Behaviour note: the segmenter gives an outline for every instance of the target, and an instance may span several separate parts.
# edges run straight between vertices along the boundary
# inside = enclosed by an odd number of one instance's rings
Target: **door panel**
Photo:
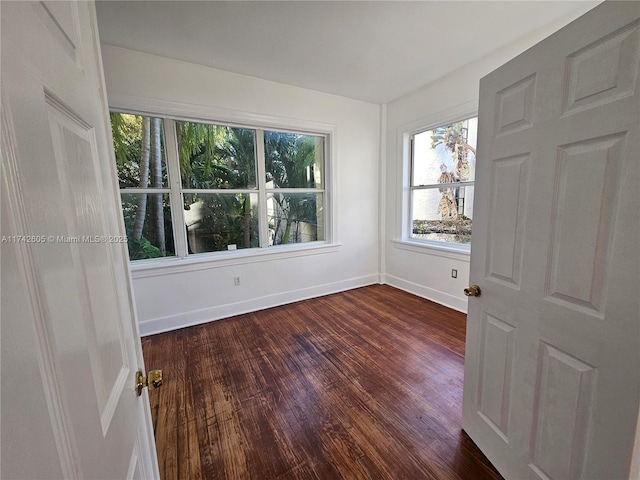
[[[629,479],[636,422],[640,406],[640,379],[634,366],[640,365],[640,303],[629,287],[640,284],[640,257],[637,252],[640,218],[638,211],[640,96],[638,92],[639,4],[635,2],[606,2],[481,80],[474,234],[471,263],[471,282],[480,285],[483,296],[469,300],[463,427],[506,478],[566,478]]]
[[[77,5],[72,2],[60,1],[40,1],[32,3],[33,9],[35,13],[39,18],[42,23],[48,30],[52,39],[60,50],[66,53],[73,62],[81,69],[81,55],[79,55],[79,16]]]
[[[91,368],[90,378],[95,388],[103,431],[106,432],[127,379],[132,375],[129,361],[126,356],[125,341],[120,323],[113,320],[119,318],[118,306],[119,302],[115,287],[117,281],[113,273],[104,270],[104,260],[113,265],[114,261],[108,242],[112,230],[108,228],[102,211],[104,203],[102,192],[95,187],[95,180],[100,178],[99,163],[94,131],[91,127],[58,102],[46,96],[49,123],[53,144],[54,157],[65,205],[70,205],[65,211],[67,229],[72,234],[67,240],[73,252],[74,261],[79,267],[76,273],[80,279],[78,290],[87,301],[84,317],[84,328]],[[105,273],[111,277],[105,279]]]
[[[601,317],[603,288],[607,283],[605,276],[605,263],[608,253],[618,192],[618,182],[621,173],[620,164],[624,135],[620,134],[603,138],[585,140],[572,145],[559,147],[555,191],[552,207],[552,239],[549,258],[549,278],[546,295],[562,302],[568,308],[579,306]]]
[[[487,314],[483,322],[483,335],[481,359],[481,381],[478,396],[480,400],[479,413],[490,426],[507,442],[509,434],[509,416],[513,378],[512,373],[513,367],[515,336],[515,328],[507,323]]]
[[[489,214],[489,222],[491,226],[489,233],[489,246],[487,271],[486,275],[493,280],[516,289],[520,288],[523,250],[523,233],[525,221],[525,209],[527,198],[527,166],[529,159],[529,155],[520,155],[511,157],[494,160],[492,166],[491,182],[492,186],[491,210]]]
[[[533,414],[534,426],[532,437],[532,467],[541,478],[583,478],[587,439],[589,435],[596,379],[596,369],[565,353],[543,342],[540,349],[538,370],[539,378],[536,401]]]
[[[568,58],[568,86],[564,112],[570,114],[618,100],[633,95],[638,71],[638,58],[640,46],[640,28],[637,23],[628,25],[620,30],[602,38],[572,54]]]
[[[498,136],[508,134],[528,128],[532,125],[533,105],[535,95],[536,75],[532,74],[508,86],[496,94],[496,133]]]

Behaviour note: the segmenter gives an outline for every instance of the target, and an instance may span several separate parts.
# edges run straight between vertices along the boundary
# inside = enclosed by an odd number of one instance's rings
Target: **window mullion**
[[[188,252],[184,214],[181,178],[177,140],[174,120],[165,118],[165,149],[167,157],[167,167],[169,175],[169,179],[171,206],[174,241],[176,256],[182,258],[186,257]]]
[[[119,189],[121,194],[166,194],[170,193],[170,189],[165,187],[159,188],[150,188],[152,187],[138,188],[127,187]]]
[[[188,189],[184,188],[181,190],[183,194],[253,194],[257,193],[257,189],[253,188],[249,189],[248,188],[240,189],[203,189]]]
[[[266,171],[266,165],[264,141],[264,130],[260,129],[256,129],[256,139],[255,143],[258,181],[257,180],[259,200],[258,204],[259,208],[259,244],[261,248],[267,248],[269,245],[269,231],[267,211]]]
[[[267,193],[276,194],[274,193],[287,194],[306,194],[310,193],[312,194],[321,193],[325,193],[325,189],[319,188],[271,188],[267,189]]]
[[[465,182],[445,183],[429,184],[410,187],[412,191],[419,190],[423,190],[439,188],[456,188],[469,187],[474,186],[475,182],[473,181],[463,181]]]

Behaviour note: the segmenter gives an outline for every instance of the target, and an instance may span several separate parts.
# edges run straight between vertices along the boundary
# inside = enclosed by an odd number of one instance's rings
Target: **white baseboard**
[[[375,274],[366,276],[354,278],[317,286],[255,298],[245,301],[220,305],[204,309],[186,312],[174,315],[139,321],[140,336],[146,336],[156,334],[209,322],[215,320],[243,314],[321,296],[348,290],[373,284],[381,283],[379,275]]]
[[[462,299],[446,293],[391,275],[385,274],[381,282],[413,294],[443,305],[463,313],[467,313],[467,299]]]

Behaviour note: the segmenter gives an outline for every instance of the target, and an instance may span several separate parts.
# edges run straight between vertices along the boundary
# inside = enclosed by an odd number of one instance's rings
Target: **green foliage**
[[[226,127],[227,134],[225,140],[217,145],[216,152],[224,161],[230,175],[228,179],[228,184],[229,188],[248,188],[256,185],[255,146],[255,139],[253,130],[232,128]]]
[[[179,153],[181,174],[183,182],[183,186],[190,188],[215,188],[215,186],[209,185],[203,187],[199,186],[199,178],[210,176],[212,166],[214,163],[215,149],[216,145],[223,135],[222,131],[223,127],[213,125],[194,122],[176,122],[176,131]],[[208,184],[206,179],[203,184]],[[196,172],[194,172],[194,163]]]
[[[132,187],[138,187],[140,179],[140,166],[142,147],[142,130],[143,116],[112,112],[111,111],[110,116],[119,183],[121,188]],[[161,146],[162,170],[163,184],[167,184],[166,159],[164,145],[164,135],[160,134]]]
[[[140,157],[140,136],[142,121],[142,117],[134,115],[111,112],[110,116],[116,160],[119,167],[127,162]]]
[[[127,234],[129,250],[130,260],[145,258],[156,258],[154,257],[144,257],[134,258],[134,252],[140,251],[141,246],[134,243],[133,229],[138,209],[137,200],[141,194],[121,194],[121,201],[125,226],[125,230]],[[163,208],[166,238],[166,255],[171,257],[174,253],[174,243],[170,208],[168,199],[168,195],[163,195]],[[151,212],[149,208],[145,215],[142,237],[139,239],[144,246],[144,242],[148,242],[161,253],[161,250],[153,245],[158,243],[156,239],[157,236],[156,227],[150,219]]]
[[[139,163],[141,152],[141,139],[142,117],[134,115],[115,113],[111,112],[110,116],[114,146],[119,182],[121,186],[133,186],[138,184],[139,178]]]
[[[316,149],[315,137],[304,135],[280,132],[265,132],[265,154],[267,182],[273,182],[274,186],[280,188],[315,188]],[[272,196],[277,205],[274,219],[271,224],[274,244],[285,244],[300,241],[298,237],[299,227],[302,223],[317,226],[317,208],[316,195],[288,194],[280,194]]]
[[[175,121],[182,183],[184,188],[208,190],[251,189],[257,186],[255,130],[236,128],[196,122]],[[184,195],[184,207],[186,211],[198,204],[197,226],[193,228],[198,236],[198,247],[211,251],[225,250],[230,243],[242,248],[259,246],[258,222],[256,212],[257,205],[251,194],[220,194],[199,193]],[[266,180],[276,188],[314,188],[316,184],[316,169],[322,162],[317,162],[316,137],[305,135],[276,132],[265,132]],[[134,115],[112,113],[111,118],[118,173],[121,188],[139,187],[143,170],[141,166],[143,117]],[[316,194],[278,194],[272,196],[275,203],[272,233],[276,244],[300,241],[301,230],[312,237],[318,213]],[[157,209],[149,196],[147,202],[141,202],[139,193],[123,194],[123,210],[127,231],[130,236],[136,225],[136,232],[143,234],[136,240],[132,238],[129,243],[131,259],[152,258],[162,255],[157,231],[160,227],[150,215]],[[167,254],[173,249],[171,215],[167,196],[163,196]],[[166,162],[162,162],[163,176],[166,180]],[[141,232],[140,222],[143,217],[144,221]]]
[[[281,188],[311,188],[315,187],[314,172],[316,157],[314,137],[304,135],[278,132],[265,132],[265,146],[267,183],[273,181],[274,186]]]
[[[182,183],[184,187],[198,189],[245,189],[256,187],[255,135],[253,130],[190,122],[176,122],[181,167]],[[258,223],[252,210],[251,196],[247,194],[188,194],[184,196],[186,210],[190,210],[197,203],[200,216],[197,227],[198,247],[206,251],[216,251],[225,250],[229,244],[235,244],[239,248],[257,247],[259,242]]]
[[[251,203],[251,196],[247,194],[192,194],[185,200],[193,205],[199,203],[201,217],[200,226],[197,232],[201,248],[206,251],[217,251],[226,250],[228,245],[233,244],[241,248],[259,247],[259,240],[258,221]]]
[[[130,260],[137,260],[154,258],[163,257],[161,250],[153,245],[144,237],[136,239],[129,237],[128,242],[129,256]]]
[[[253,130],[190,122],[176,122],[176,130],[178,141],[182,182],[185,188],[205,189],[250,188],[256,185],[255,150],[255,142]]]

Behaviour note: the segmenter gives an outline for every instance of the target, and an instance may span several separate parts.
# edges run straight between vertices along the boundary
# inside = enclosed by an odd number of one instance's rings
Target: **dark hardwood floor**
[[[497,479],[501,478],[461,428],[465,324],[465,315],[388,286],[375,285],[154,336],[142,338],[146,367],[164,369],[164,385],[150,394],[162,480],[181,479],[474,479]]]

